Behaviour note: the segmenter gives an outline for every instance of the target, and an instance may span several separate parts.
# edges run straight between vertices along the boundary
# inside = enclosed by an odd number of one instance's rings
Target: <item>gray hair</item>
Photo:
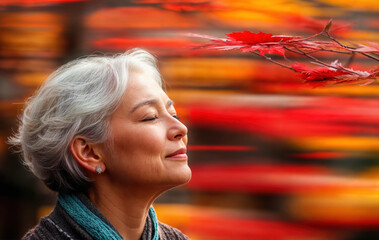
[[[156,81],[162,86],[161,78],[156,65],[156,59],[146,51],[139,49],[132,49],[122,54],[111,56],[91,56],[72,61],[64,65],[51,74],[37,92],[27,101],[23,114],[20,119],[18,132],[9,139],[10,143],[19,148],[23,156],[24,162],[38,178],[42,180],[50,189],[60,192],[82,191],[88,188],[91,181],[74,158],[70,150],[70,142],[75,136],[80,135],[88,139],[91,143],[96,144],[105,142],[109,134],[109,117],[118,107],[127,86],[129,76],[132,71],[147,71],[152,74]]]

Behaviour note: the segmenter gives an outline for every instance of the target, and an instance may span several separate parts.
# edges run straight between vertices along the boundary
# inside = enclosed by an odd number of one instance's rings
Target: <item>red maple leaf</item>
[[[254,45],[259,43],[270,42],[271,38],[272,38],[272,34],[269,34],[261,32],[257,33],[253,33],[249,31],[244,30],[243,32],[235,32],[228,34],[226,34],[228,37],[236,41],[241,41]]]
[[[299,38],[294,36],[278,35],[273,35],[269,33],[262,33],[264,32],[255,33],[245,30],[241,32],[234,32],[226,35],[230,38],[229,40],[229,44],[238,45],[242,44],[246,46],[240,47],[242,52],[249,52],[258,50],[260,53],[260,55],[271,54],[275,53],[280,55],[285,56],[285,51],[281,43],[287,42],[291,40]]]
[[[328,67],[323,67],[311,68],[304,64],[299,63],[295,63],[291,65],[291,66],[295,71],[300,73],[301,78],[302,78],[308,81],[312,81],[329,80],[335,79],[338,76],[343,75],[350,74],[350,72],[340,69],[332,69]]]
[[[344,68],[341,64],[336,61],[330,65],[342,68],[341,69],[337,69],[330,67],[323,67],[311,68],[304,64],[298,63],[291,65],[292,69],[299,73],[301,78],[305,79],[307,83],[309,83],[315,87],[330,85],[341,84],[348,84],[355,83],[359,85],[366,85],[371,83],[375,81],[376,76],[379,75],[379,68],[368,71],[362,71]]]
[[[275,35],[268,33],[258,32],[260,33],[253,33],[249,31],[244,30],[243,32],[234,32],[226,35],[230,38],[236,41],[241,41],[254,45],[263,43],[274,42],[287,41],[296,38],[295,36]]]

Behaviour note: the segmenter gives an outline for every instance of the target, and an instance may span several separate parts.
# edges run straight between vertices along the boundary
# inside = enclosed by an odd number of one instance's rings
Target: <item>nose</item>
[[[176,140],[181,140],[181,139],[186,137],[188,132],[188,130],[186,126],[181,122],[177,119],[171,117],[170,126],[168,132],[168,136],[169,140],[175,141]]]

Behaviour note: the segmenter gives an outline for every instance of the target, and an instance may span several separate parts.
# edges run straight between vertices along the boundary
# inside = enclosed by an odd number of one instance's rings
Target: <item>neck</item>
[[[148,212],[151,205],[155,199],[162,192],[156,191],[146,191],[146,188],[142,187],[131,187],[123,186],[122,189],[113,187],[114,185],[102,185],[98,184],[93,187],[89,192],[89,198],[93,203],[118,231],[124,239],[132,240],[136,240],[140,239],[144,229]]]

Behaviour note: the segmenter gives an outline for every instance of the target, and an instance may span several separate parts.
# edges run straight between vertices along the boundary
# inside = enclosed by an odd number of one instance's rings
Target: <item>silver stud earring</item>
[[[96,172],[99,174],[101,174],[103,170],[102,169],[102,168],[97,165],[96,168]]]

